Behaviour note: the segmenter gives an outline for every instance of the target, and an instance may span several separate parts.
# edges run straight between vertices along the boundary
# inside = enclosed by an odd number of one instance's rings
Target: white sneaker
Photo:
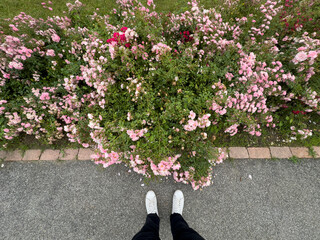
[[[182,215],[184,204],[184,196],[181,190],[176,190],[173,196],[172,213],[172,214],[177,213],[181,215]]]
[[[158,216],[157,201],[156,196],[154,192],[153,191],[149,191],[146,196],[145,203],[146,201],[146,209],[148,214],[156,213]]]

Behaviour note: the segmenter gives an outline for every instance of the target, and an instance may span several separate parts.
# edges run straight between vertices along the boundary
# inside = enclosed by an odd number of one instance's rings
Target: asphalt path
[[[236,160],[225,162],[214,169],[215,176],[213,185],[201,191],[193,191],[190,186],[174,182],[171,177],[158,182],[147,184],[141,181],[139,174],[131,173],[122,165],[112,166],[106,169],[101,168],[89,161],[55,161],[5,162],[4,167],[0,168],[0,239],[14,240],[19,239],[58,239],[88,240],[92,239],[129,240],[143,226],[146,215],[144,199],[147,190],[154,190],[157,194],[160,219],[160,236],[162,240],[172,239],[170,230],[169,219],[173,191],[180,188],[185,194],[185,206],[183,215],[187,222],[207,240],[237,240],[262,239],[315,240],[320,239],[320,160],[304,160],[296,164],[287,160]]]

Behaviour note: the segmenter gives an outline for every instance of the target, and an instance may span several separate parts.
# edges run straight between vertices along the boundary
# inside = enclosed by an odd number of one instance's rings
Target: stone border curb
[[[24,154],[22,150],[6,151],[0,151],[0,160],[9,161],[51,161],[60,160],[64,161],[79,160],[92,160],[91,155],[95,153],[92,149],[88,148],[80,148],[78,149],[71,149],[57,150],[47,149],[43,151],[39,149],[31,149],[24,152]],[[282,159],[288,159],[292,157],[299,158],[314,158],[310,153],[307,147],[240,147],[230,147],[228,148],[222,148],[223,152],[225,152],[225,159],[229,158],[234,159],[269,159],[273,158]],[[320,146],[313,146],[313,150],[315,158],[319,158],[320,158]]]

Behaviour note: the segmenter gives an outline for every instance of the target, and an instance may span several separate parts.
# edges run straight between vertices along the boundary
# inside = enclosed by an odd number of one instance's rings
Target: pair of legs
[[[179,189],[174,193],[173,200],[172,209],[172,213],[170,217],[171,229],[174,240],[204,240],[204,238],[200,236],[197,232],[188,226],[187,222],[183,219],[182,214],[184,202],[184,198],[183,194]],[[160,219],[158,215],[156,197],[153,191],[148,191],[146,198],[146,206],[148,215],[147,216],[146,221],[142,229],[134,236],[132,240],[160,240],[159,235],[159,227]]]
[[[181,215],[177,213],[173,213],[175,214],[171,214],[170,219],[172,235],[174,240],[204,240],[204,238],[200,236],[197,232],[188,226],[188,225]],[[142,229],[141,228],[140,232],[135,235],[132,240],[160,240],[159,235],[159,225],[160,219],[157,214],[148,214],[147,217],[146,222]]]

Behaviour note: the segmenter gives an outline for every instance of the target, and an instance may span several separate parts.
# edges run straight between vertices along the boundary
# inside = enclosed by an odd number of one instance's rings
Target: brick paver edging
[[[43,151],[39,149],[31,149],[24,152],[20,150],[8,151],[0,151],[0,159],[6,161],[50,161],[61,160],[65,161],[72,160],[91,160],[91,155],[95,153],[92,149],[86,148],[82,148],[78,149],[71,149],[57,150],[47,149]],[[241,147],[232,147],[228,148],[222,148],[223,152],[225,152],[225,158],[240,159],[272,159],[270,158],[287,159],[292,157],[303,158],[314,158],[309,153],[309,149],[305,147]],[[315,158],[320,158],[320,147],[317,146],[313,147]]]

